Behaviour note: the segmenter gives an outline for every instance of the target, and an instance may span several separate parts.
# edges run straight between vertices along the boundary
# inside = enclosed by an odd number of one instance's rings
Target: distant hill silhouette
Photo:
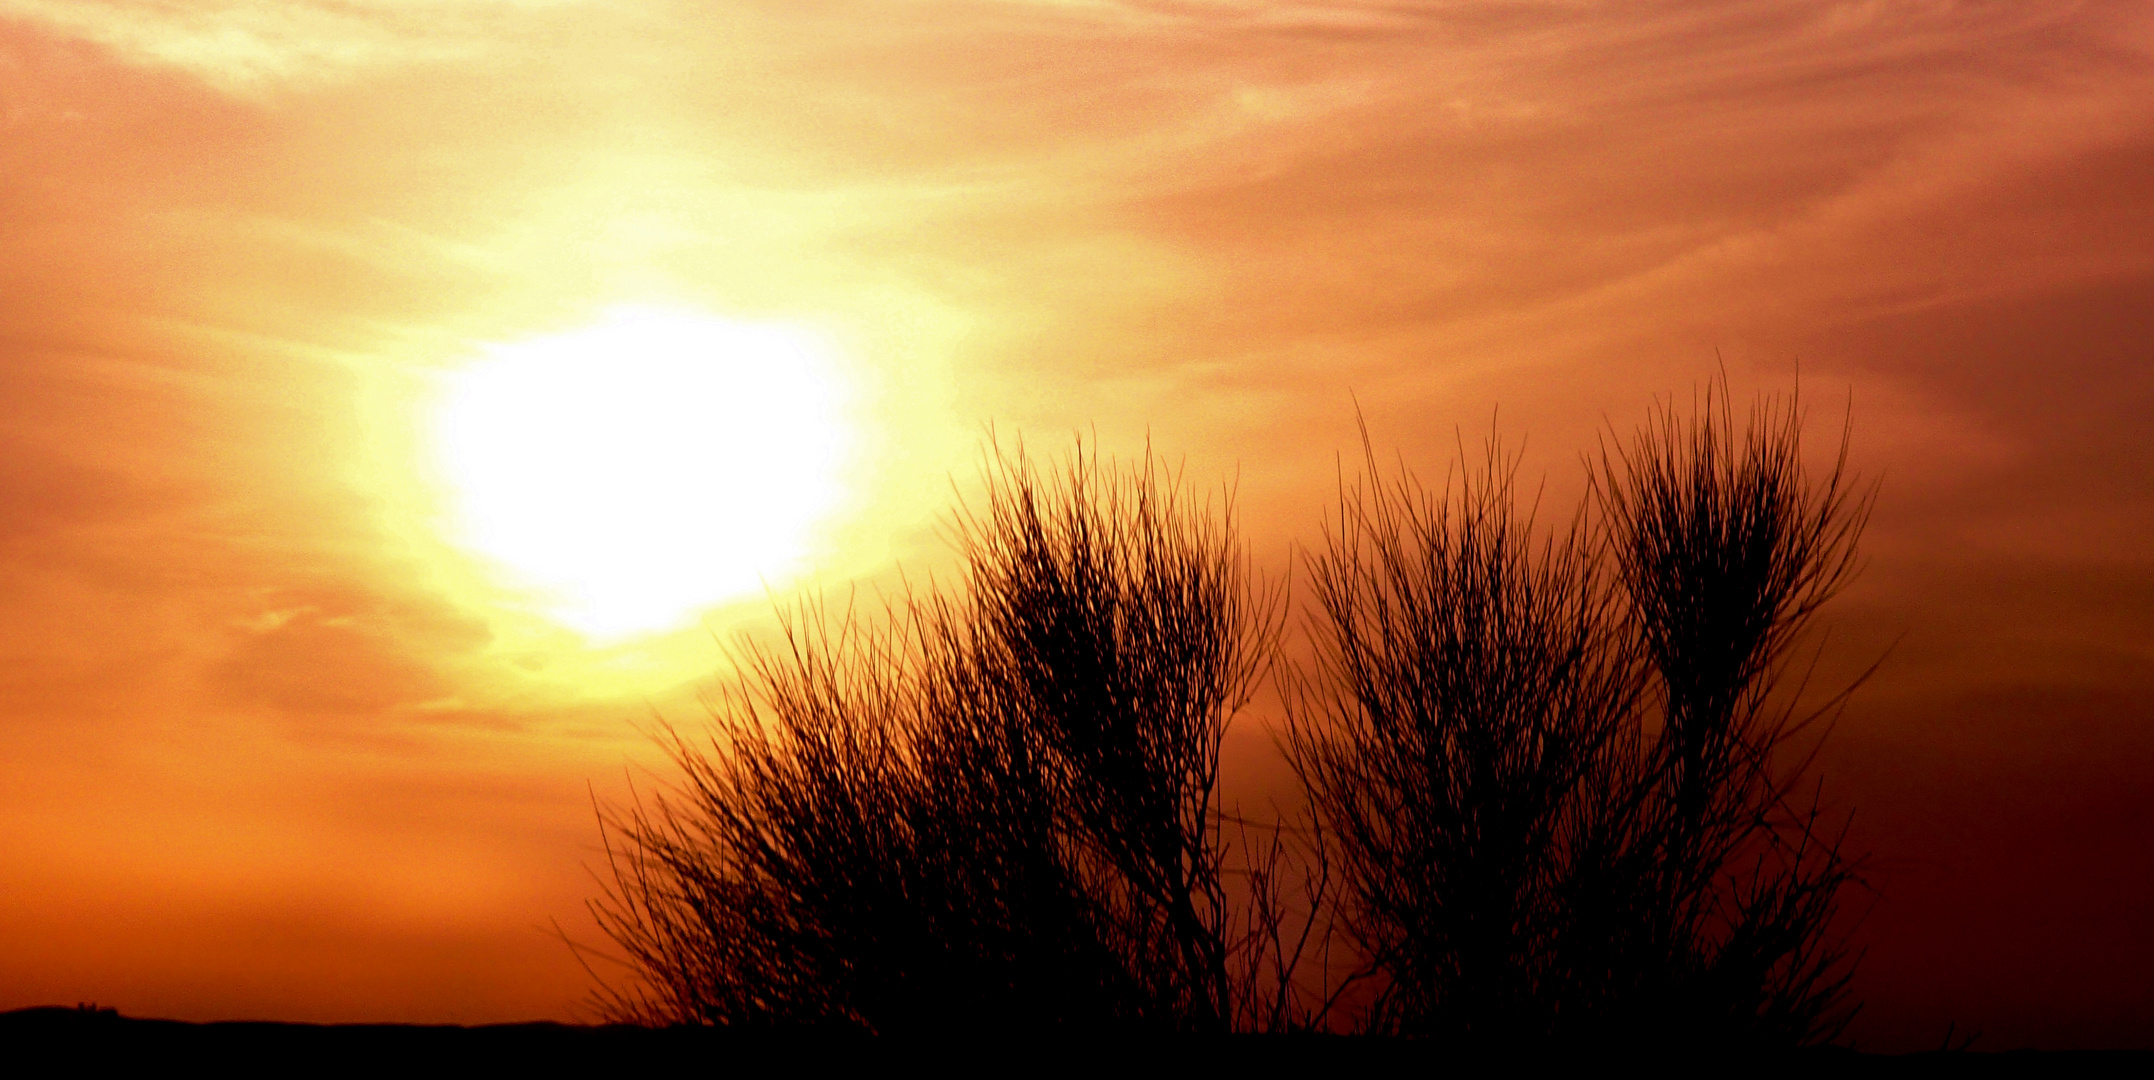
[[[36,1007],[0,1013],[0,1037],[14,1069],[25,1075],[78,1074],[116,1067],[159,1073],[195,1066],[224,1075],[255,1072],[316,1075],[391,1069],[422,1076],[466,1068],[487,1076],[505,1073],[604,1075],[656,1067],[750,1075],[791,1075],[816,1069],[910,1067],[950,1074],[1038,1075],[1110,1068],[1136,1073],[1229,1071],[1236,1076],[1312,1076],[1342,1071],[1409,1070],[1420,1073],[1461,1065],[1461,1057],[1425,1042],[1378,1038],[1300,1035],[1101,1039],[1095,1036],[1050,1036],[1016,1040],[988,1031],[955,1034],[942,1040],[901,1040],[745,1033],[702,1027],[585,1026],[550,1022],[487,1025],[305,1024],[250,1021],[197,1023],[127,1017],[113,1011],[63,1007]],[[2154,1052],[2120,1051],[1864,1054],[1837,1047],[1743,1059],[1744,1076],[2142,1076],[2154,1069]],[[1501,1064],[1561,1063],[1560,1058],[1528,1051]],[[1681,1060],[1681,1055],[1663,1055],[1659,1065]]]

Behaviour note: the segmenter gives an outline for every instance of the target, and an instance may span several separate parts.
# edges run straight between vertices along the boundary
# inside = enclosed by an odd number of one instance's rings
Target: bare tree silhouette
[[[1491,442],[1485,463],[1432,494],[1407,477],[1385,482],[1370,454],[1367,480],[1343,489],[1337,526],[1309,562],[1319,660],[1290,678],[1288,752],[1338,848],[1341,920],[1379,984],[1366,1029],[1493,1046],[1538,1040],[1696,1047],[1790,1045],[1826,1040],[1842,1029],[1851,959],[1832,930],[1836,898],[1858,875],[1815,801],[1798,798],[1815,752],[1795,753],[1799,735],[1837,712],[1846,692],[1801,712],[1806,678],[1789,679],[1791,650],[1819,607],[1849,581],[1871,497],[1846,472],[1846,434],[1831,470],[1815,481],[1802,464],[1798,402],[1761,401],[1738,439],[1722,385],[1689,420],[1663,407],[1628,446],[1604,450],[1593,466],[1595,494],[1564,531],[1540,538],[1513,485],[1515,464]]]
[[[877,1032],[1072,1027],[1221,1032],[1265,1011],[1248,988],[1258,953],[1282,940],[1277,927],[1253,926],[1227,902],[1228,847],[1217,797],[1221,738],[1270,663],[1283,607],[1278,591],[1253,578],[1227,505],[1207,504],[1149,454],[1133,468],[1102,465],[1082,448],[1047,482],[1021,450],[991,457],[985,508],[957,520],[967,586],[956,596],[906,596],[873,622],[798,611],[781,650],[755,651],[739,686],[714,706],[715,734],[708,744],[666,734],[685,783],[604,817],[612,882],[593,910],[640,977],[609,1001],[615,1015],[644,1022],[843,1027]],[[1277,848],[1255,865],[1258,892],[1276,892]]]

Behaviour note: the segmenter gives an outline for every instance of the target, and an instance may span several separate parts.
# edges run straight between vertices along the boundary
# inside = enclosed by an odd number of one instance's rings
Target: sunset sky
[[[950,576],[949,513],[991,435],[1055,453],[1079,433],[1116,455],[1154,447],[1207,487],[1231,483],[1254,556],[1280,574],[1320,533],[1360,412],[1377,449],[1432,477],[1494,426],[1558,503],[1580,491],[1580,455],[1723,370],[1738,396],[1802,389],[1815,450],[1852,423],[1852,465],[1881,485],[1862,578],[1828,613],[1822,677],[1845,677],[1889,652],[1820,759],[1828,805],[1855,811],[1850,842],[1873,853],[1856,1037],[1874,1049],[1936,1045],[1952,1022],[1988,1047],[2154,1046],[2154,283],[2154,4],[2129,0],[0,0],[0,1008],[93,1000],[150,1017],[478,1022],[579,1016],[591,982],[553,931],[588,940],[598,801],[663,778],[644,731],[655,717],[692,725],[733,644],[805,591],[858,601]],[[1229,786],[1257,797],[1280,778],[1260,703],[1229,746]],[[722,376],[675,385],[665,349],[726,340],[746,351]],[[597,419],[570,431],[518,425],[554,407]],[[556,462],[538,489],[507,479],[526,461]]]

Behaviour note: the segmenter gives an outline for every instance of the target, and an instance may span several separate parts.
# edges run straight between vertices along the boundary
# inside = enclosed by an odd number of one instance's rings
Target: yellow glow
[[[707,606],[757,590],[799,567],[810,551],[813,530],[841,501],[840,471],[850,440],[835,365],[827,350],[806,334],[780,326],[744,323],[675,310],[618,307],[585,329],[488,349],[484,360],[449,377],[433,427],[438,462],[456,495],[455,540],[506,568],[515,584],[540,589],[554,618],[597,639],[679,627]]]

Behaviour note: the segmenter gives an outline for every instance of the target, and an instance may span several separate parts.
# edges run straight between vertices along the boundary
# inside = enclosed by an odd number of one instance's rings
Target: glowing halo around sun
[[[684,626],[703,608],[764,588],[808,557],[816,526],[840,505],[849,431],[833,357],[813,337],[788,328],[665,309],[616,307],[584,329],[488,348],[477,363],[447,375],[432,428],[437,464],[452,493],[454,541],[498,565],[517,586],[536,590],[554,619],[599,640]]]

